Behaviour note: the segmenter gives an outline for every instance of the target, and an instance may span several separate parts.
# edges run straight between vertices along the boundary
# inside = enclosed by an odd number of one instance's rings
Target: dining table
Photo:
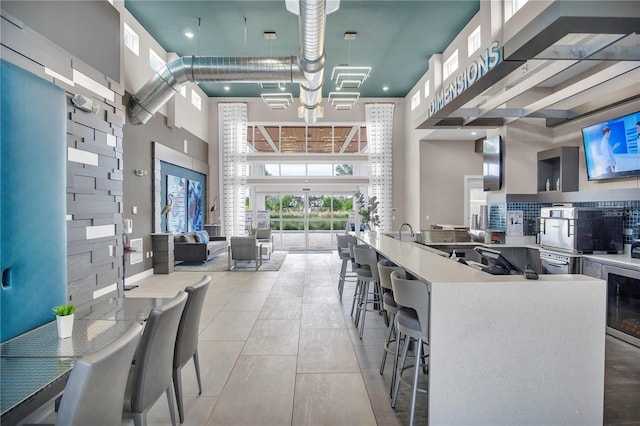
[[[7,426],[17,424],[28,415],[62,392],[76,360],[102,349],[123,335],[133,323],[144,323],[152,309],[170,300],[169,298],[147,298],[113,297],[76,314],[72,337],[62,339],[58,337],[56,320],[49,322],[0,344],[0,424]]]

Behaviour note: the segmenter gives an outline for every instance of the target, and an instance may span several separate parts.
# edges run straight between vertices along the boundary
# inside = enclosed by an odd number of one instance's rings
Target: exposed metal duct
[[[324,46],[326,15],[338,9],[340,0],[302,0],[298,1],[287,0],[286,5],[288,10],[300,16],[299,20],[301,47],[297,58],[291,57],[203,57],[193,56],[180,58],[167,64],[129,100],[129,120],[134,125],[146,123],[175,93],[179,92],[181,86],[190,82],[239,82],[300,83],[301,115],[308,124],[316,122],[322,98],[322,89],[325,60]]]
[[[146,123],[174,94],[179,92],[182,85],[191,82],[283,82],[300,83],[306,79],[300,68],[295,57],[277,57],[273,58],[253,57],[201,57],[191,56],[177,59],[168,63],[162,68],[129,100],[129,114],[131,123],[135,125]]]
[[[324,76],[324,68],[326,57],[324,48],[326,16],[325,9],[325,1],[309,1],[301,0],[299,14],[299,25],[301,50],[298,56],[298,60],[305,77],[306,81],[300,84],[300,99],[301,105],[299,115],[304,118],[306,123],[315,123],[317,119],[318,109],[322,100],[322,88]]]

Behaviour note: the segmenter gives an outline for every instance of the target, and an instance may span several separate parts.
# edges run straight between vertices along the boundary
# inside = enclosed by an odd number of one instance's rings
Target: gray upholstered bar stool
[[[427,390],[418,388],[418,381],[420,369],[426,372],[429,347],[429,339],[428,335],[430,295],[427,283],[419,280],[408,280],[405,270],[391,272],[391,278],[395,301],[401,307],[396,314],[396,323],[398,334],[398,343],[397,348],[399,348],[401,339],[404,339],[402,358],[398,365],[394,390],[392,398],[392,407],[395,407],[403,371],[413,366],[406,366],[406,360],[410,346],[415,348],[414,376],[412,386],[410,425],[414,424],[417,391],[426,392]],[[412,341],[416,342],[412,345]]]
[[[354,254],[355,262],[361,266],[357,270],[357,279],[361,282],[358,302],[357,306],[356,323],[359,329],[359,336],[362,340],[367,311],[373,311],[382,312],[382,297],[380,287],[380,280],[377,262],[378,262],[377,253],[372,247],[359,245],[354,247]],[[372,289],[370,284],[373,284]]]
[[[357,245],[364,248],[368,247],[367,245],[363,245],[353,244],[349,243],[349,250],[353,267],[356,273],[356,285],[354,289],[354,293],[352,303],[351,312],[350,314],[353,318],[355,308],[359,300],[360,296],[360,288],[362,283],[358,276],[358,272],[361,275],[366,275],[370,276],[370,267],[358,264],[355,260],[355,255],[354,250]],[[358,323],[357,319],[359,318],[359,311],[358,311],[354,320],[357,328]]]
[[[380,278],[380,284],[382,288],[382,293],[383,307],[388,317],[388,328],[386,340],[383,349],[383,355],[380,368],[380,375],[384,375],[384,370],[388,353],[395,354],[396,350],[395,348],[397,339],[397,334],[395,324],[395,316],[398,310],[398,306],[395,301],[391,281],[391,273],[397,270],[404,270],[386,258],[378,262],[378,267]],[[394,356],[394,363],[393,367],[390,394],[392,394],[395,381],[396,364],[397,360]]]
[[[355,282],[356,280],[355,265],[349,249],[349,244],[357,244],[357,240],[355,236],[349,235],[337,235],[337,246],[339,258],[342,260],[342,264],[339,277],[338,288],[340,301],[342,301],[342,297],[344,288],[345,281]],[[351,264],[351,272],[347,271],[348,264]]]

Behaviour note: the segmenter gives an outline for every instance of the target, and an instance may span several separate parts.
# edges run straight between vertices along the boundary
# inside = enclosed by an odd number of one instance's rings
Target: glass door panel
[[[326,249],[331,247],[331,198],[321,194],[307,194],[308,204],[308,249]]]
[[[336,246],[335,235],[344,232],[348,219],[348,211],[352,208],[353,196],[344,194],[319,194],[315,193],[287,194],[280,193],[267,195],[258,193],[255,197],[264,197],[265,210],[270,213],[271,225],[273,232],[275,248],[289,250],[323,250],[332,249]]]

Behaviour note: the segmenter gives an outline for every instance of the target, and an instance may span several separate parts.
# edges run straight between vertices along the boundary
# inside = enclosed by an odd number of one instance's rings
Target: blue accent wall
[[[2,273],[2,285],[0,291],[1,326],[0,341],[5,341],[54,319],[51,307],[65,303],[67,297],[66,170],[66,94],[61,88],[5,61],[0,62],[1,87],[1,122],[0,187],[1,191],[0,212],[0,266]]]

